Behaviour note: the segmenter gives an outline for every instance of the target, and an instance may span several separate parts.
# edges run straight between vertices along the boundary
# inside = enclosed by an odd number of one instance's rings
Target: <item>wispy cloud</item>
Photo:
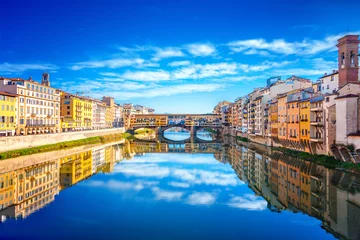
[[[5,62],[5,63],[0,64],[0,72],[3,73],[13,74],[14,73],[22,73],[26,71],[33,70],[51,71],[59,69],[59,67],[55,65],[51,64],[13,64]]]
[[[189,195],[187,199],[187,203],[191,205],[213,205],[216,200],[216,194],[212,193],[204,192],[195,192],[190,195]]]
[[[174,48],[168,47],[170,48],[163,48],[165,49],[160,48],[156,48],[155,50],[156,52],[152,59],[154,61],[158,61],[165,58],[180,57],[182,57],[186,55],[181,51],[182,50],[178,48]]]
[[[190,61],[175,61],[168,64],[168,65],[172,67],[184,66],[189,65],[190,65]]]
[[[190,184],[189,183],[181,182],[170,182],[167,184],[173,187],[184,188],[189,188],[190,186]]]
[[[189,53],[195,56],[208,56],[214,54],[216,51],[216,49],[214,45],[210,43],[193,43],[195,44],[190,44],[185,46],[185,47]]]
[[[157,200],[172,201],[177,201],[181,200],[181,199],[184,194],[184,192],[180,191],[176,191],[164,190],[157,187],[155,187],[151,189],[155,196],[156,201]]]
[[[123,58],[117,58],[113,59],[96,61],[90,61],[78,62],[68,67],[72,70],[76,71],[88,68],[109,68],[113,69],[118,68],[132,66],[139,66],[143,64],[144,64],[145,60],[140,58],[131,59]]]
[[[246,209],[247,210],[258,211],[265,210],[267,207],[267,202],[262,198],[254,195],[248,194],[247,194],[242,197],[238,196],[236,196],[232,197],[229,201],[227,205],[234,208]]]
[[[169,80],[171,79],[171,75],[167,71],[161,70],[157,70],[159,71],[126,71],[121,77],[124,79],[138,81],[162,81]]]
[[[283,39],[276,39],[269,41],[262,38],[234,41],[227,44],[231,51],[235,52],[252,53],[265,53],[262,51],[267,51],[278,54],[287,55],[312,55],[327,51],[334,51],[336,50],[335,46],[339,38],[345,35],[345,33],[341,33],[339,34],[326,36],[325,38],[319,40],[317,39],[304,39],[301,41],[290,42]],[[359,34],[360,32],[353,32],[352,34]]]

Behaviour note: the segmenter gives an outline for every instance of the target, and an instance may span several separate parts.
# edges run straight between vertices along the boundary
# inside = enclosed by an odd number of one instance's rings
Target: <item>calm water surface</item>
[[[65,157],[55,151],[53,160],[39,160],[28,166],[16,164],[11,171],[5,171],[6,160],[0,163],[2,185],[0,196],[2,223],[0,227],[0,239],[101,239],[273,239],[333,239],[340,237],[359,240],[360,232],[360,195],[359,176],[331,170],[304,161],[291,159],[268,149],[240,145],[230,141],[223,142],[174,144],[135,140],[124,144],[95,148]],[[166,136],[169,140],[174,134]]]

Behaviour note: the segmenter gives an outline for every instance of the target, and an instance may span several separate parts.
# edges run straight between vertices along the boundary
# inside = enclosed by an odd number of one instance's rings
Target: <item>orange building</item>
[[[310,152],[310,98],[306,98],[308,99],[304,99],[299,102],[300,106],[300,112],[299,110],[300,116],[300,141],[306,152]]]
[[[310,186],[311,178],[311,171],[312,163],[306,161],[302,161],[300,168],[300,185],[301,197],[300,195],[301,206],[300,208],[305,212],[309,214],[310,214],[311,210],[311,184]]]
[[[299,102],[298,100],[294,100],[292,101],[288,101],[287,104],[287,124],[288,122],[287,128],[287,132],[288,140],[294,142],[298,142],[300,141],[299,130],[300,127],[299,122]]]
[[[286,140],[287,138],[287,104],[286,106],[287,100],[287,95],[283,94],[284,95],[279,95],[277,100],[278,104],[278,138],[281,140]]]
[[[278,104],[277,99],[275,99],[270,103],[269,110],[270,128],[270,133],[272,138],[277,138],[278,136]]]
[[[287,164],[284,160],[280,159],[278,161],[278,200],[286,207],[288,207],[288,173],[287,175],[288,168]]]
[[[288,173],[287,171],[288,177],[288,201],[294,206],[298,208],[301,206],[300,201],[301,192],[300,185],[300,171],[299,167],[301,163],[302,162],[296,159],[289,159],[288,162]]]

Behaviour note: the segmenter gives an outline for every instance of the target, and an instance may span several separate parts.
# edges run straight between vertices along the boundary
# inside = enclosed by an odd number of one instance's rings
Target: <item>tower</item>
[[[358,74],[359,69],[358,58],[359,52],[358,48],[360,43],[358,35],[346,35],[338,40],[338,44],[336,45],[338,48],[338,57],[339,79],[339,88],[350,82],[358,82]]]
[[[42,75],[42,84],[50,87],[50,78],[49,73],[45,73],[45,71]]]

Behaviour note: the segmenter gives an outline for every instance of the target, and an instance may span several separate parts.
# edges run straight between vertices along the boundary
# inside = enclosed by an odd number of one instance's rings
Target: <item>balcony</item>
[[[321,107],[313,107],[315,108],[311,108],[310,111],[315,111],[320,112],[318,111],[323,111],[323,108]]]
[[[309,120],[307,119],[302,119],[299,121],[303,122],[307,122]]]
[[[322,143],[323,142],[323,138],[318,136],[316,137],[311,137],[310,140],[312,142]]]
[[[36,117],[37,115],[37,113],[31,113],[31,117]]]
[[[48,113],[47,118],[51,118],[52,116],[53,115],[49,114]]]

